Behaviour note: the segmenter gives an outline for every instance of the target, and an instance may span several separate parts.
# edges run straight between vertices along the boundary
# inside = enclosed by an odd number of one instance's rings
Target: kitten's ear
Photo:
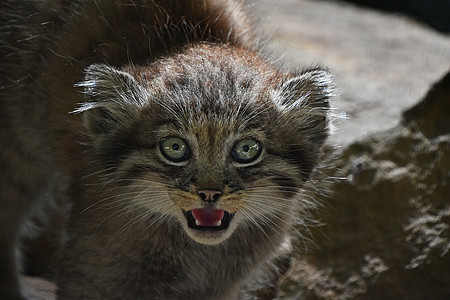
[[[328,118],[330,106],[329,101],[334,94],[334,87],[333,76],[325,70],[321,69],[312,69],[304,72],[298,76],[287,80],[282,85],[279,93],[275,100],[283,115],[299,126],[296,129],[306,135],[310,141],[317,145],[321,146],[328,135]]]
[[[84,88],[84,92],[88,101],[82,104],[74,113],[84,112],[84,125],[94,135],[108,134],[114,131],[121,126],[127,125],[137,112],[139,107],[143,105],[146,98],[146,93],[144,88],[128,73],[117,70],[109,66],[101,64],[95,64],[88,67],[85,71],[85,77],[83,82],[77,85]]]

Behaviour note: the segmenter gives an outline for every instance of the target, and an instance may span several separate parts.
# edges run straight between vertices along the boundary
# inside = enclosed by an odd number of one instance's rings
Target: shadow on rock
[[[327,204],[318,217],[325,225],[313,231],[315,245],[311,255],[298,254],[286,276],[280,281],[280,296],[284,299],[440,299],[450,296],[450,277],[448,273],[450,265],[450,205],[449,201],[450,149],[450,73],[433,87],[420,103],[404,113],[402,124],[388,131],[381,132],[350,146],[345,150],[339,163],[340,175],[347,179],[334,184],[332,198],[322,199]]]

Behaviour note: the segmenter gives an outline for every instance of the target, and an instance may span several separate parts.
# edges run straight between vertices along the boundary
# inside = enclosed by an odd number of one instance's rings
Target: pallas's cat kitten
[[[72,205],[65,244],[58,261],[58,297],[65,299],[230,299],[242,297],[266,261],[275,257],[280,246],[287,238],[306,200],[302,196],[302,186],[308,181],[318,162],[323,144],[328,134],[327,115],[332,88],[331,75],[319,68],[290,73],[278,70],[256,52],[250,27],[240,5],[232,1],[149,1],[139,0],[101,1],[28,1],[22,0],[1,2],[0,39],[1,63],[0,158],[0,296],[8,298],[27,297],[19,278],[19,252],[21,236],[30,231],[30,220],[38,218],[42,224],[53,216],[45,212],[55,203],[68,202]]]

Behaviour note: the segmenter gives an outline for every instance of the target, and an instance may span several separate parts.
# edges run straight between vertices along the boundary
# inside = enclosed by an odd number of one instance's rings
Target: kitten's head
[[[127,192],[121,192],[114,201],[122,201],[132,210],[141,209],[141,217],[158,222],[177,220],[192,239],[202,244],[218,244],[230,237],[237,228],[252,228],[263,231],[271,237],[266,228],[270,227],[278,234],[283,234],[289,227],[295,215],[302,185],[309,177],[318,160],[322,145],[328,134],[327,115],[332,88],[331,76],[322,69],[310,69],[295,75],[280,72],[251,52],[231,47],[200,44],[188,48],[170,57],[160,59],[146,67],[129,67],[119,70],[103,65],[93,65],[86,70],[86,81],[82,84],[90,100],[78,110],[85,111],[85,124],[92,138],[93,149],[112,179],[108,181],[123,186]]]

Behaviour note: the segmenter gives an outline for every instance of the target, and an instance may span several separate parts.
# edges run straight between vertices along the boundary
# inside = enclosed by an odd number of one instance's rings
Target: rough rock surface
[[[435,85],[422,102],[404,113],[402,123],[393,129],[381,132],[353,144],[345,150],[339,164],[337,173],[346,178],[332,185],[332,197],[323,200],[328,203],[320,210],[318,218],[325,224],[313,231],[315,245],[307,255],[299,253],[294,260],[290,270],[280,282],[280,298],[287,299],[448,299],[450,295],[450,188],[450,72],[442,81]]]
[[[341,146],[342,156],[332,177],[341,178],[329,187],[329,196],[318,200],[324,204],[316,214],[323,225],[312,229],[313,242],[306,254],[303,249],[297,249],[290,269],[279,282],[279,299],[450,299],[450,189],[448,184],[450,175],[450,75],[444,76],[450,69],[450,38],[401,15],[384,13],[340,2],[297,0],[266,0],[252,2],[254,14],[261,17],[260,27],[267,32],[273,32],[273,27],[278,29],[271,40],[270,46],[277,46],[272,51],[283,54],[282,59],[299,66],[317,63],[328,65],[336,75],[341,94],[335,103],[339,110],[347,113],[348,119],[339,123],[333,142]]]

